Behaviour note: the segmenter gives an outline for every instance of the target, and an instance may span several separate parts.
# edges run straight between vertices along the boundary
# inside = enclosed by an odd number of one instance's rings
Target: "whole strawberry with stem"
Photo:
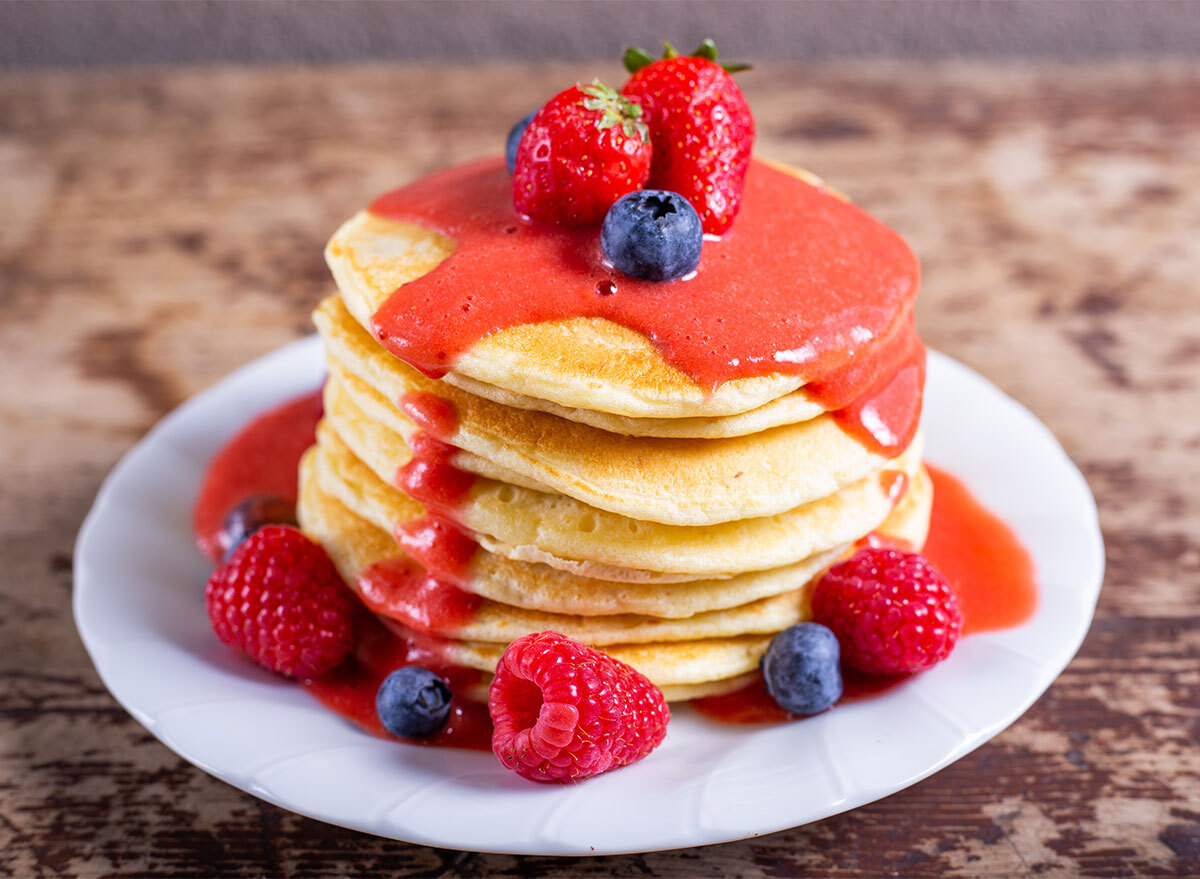
[[[514,206],[518,212],[533,219],[573,226],[600,224],[609,208],[618,198],[645,185],[650,172],[652,149],[641,107],[596,80],[590,85],[578,85],[557,94],[533,116],[522,136],[516,153],[513,182]]]
[[[720,235],[727,231],[739,211],[755,134],[754,121],[744,96],[730,74],[746,65],[718,65],[716,45],[708,39],[692,55],[682,56],[667,42],[663,58],[655,60],[642,49],[627,49],[623,62],[632,75],[621,94],[641,105],[654,149],[649,187],[677,192],[686,197],[699,214],[705,234]]]

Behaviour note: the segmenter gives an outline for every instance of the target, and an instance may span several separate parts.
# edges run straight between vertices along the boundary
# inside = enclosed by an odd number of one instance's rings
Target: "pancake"
[[[626,581],[598,580],[540,563],[510,559],[497,552],[486,539],[478,541],[485,551],[476,554],[467,571],[469,590],[499,602],[528,609],[586,616],[636,614],[665,618],[683,618],[707,611],[736,606],[796,589],[840,557],[843,546],[821,553],[789,566],[722,579],[669,582],[630,578]],[[328,509],[331,500],[386,537],[391,534],[383,509],[367,503],[361,515],[355,507],[362,501],[331,475],[323,451],[314,460],[315,482],[323,497],[309,499],[315,528],[329,541],[340,541],[357,532],[347,525],[337,526],[328,512],[321,516],[322,527],[315,524],[321,509]],[[370,546],[379,547],[386,545],[374,541]]]
[[[669,701],[681,701],[735,690],[753,681],[758,672],[758,664],[772,638],[768,635],[750,635],[737,637],[643,645],[609,645],[603,648],[606,653],[634,667],[661,688]],[[447,640],[441,652],[446,661],[491,674],[505,648],[506,644]],[[398,623],[392,623],[402,635],[405,630]]]
[[[607,653],[632,664],[658,685],[692,685],[732,678],[754,670],[770,639],[769,634],[645,644],[612,644],[604,648]],[[398,550],[390,536],[362,521],[331,499],[322,496],[315,484],[312,460],[316,450],[311,448],[301,462],[297,511],[301,526],[311,537],[324,545],[347,584],[356,585],[358,572],[366,565],[394,557]],[[439,639],[443,656],[448,662],[492,673],[508,642],[523,632],[506,632],[502,641],[473,641],[461,638]],[[387,623],[406,631],[401,623],[381,617]]]
[[[447,639],[451,661],[489,671],[508,642],[528,632],[554,630],[596,646],[634,665],[654,680],[669,684],[698,683],[731,677],[749,672],[774,633],[809,616],[804,588],[761,601],[755,601],[727,610],[698,614],[688,619],[664,620],[627,614],[613,617],[584,617],[558,613],[536,613],[490,600],[482,601],[473,618],[453,629],[433,627],[432,634]],[[347,583],[358,586],[360,574],[371,565],[397,558],[399,550],[390,535],[354,514],[320,489],[316,459],[320,451],[314,447],[302,459],[298,516],[305,531],[325,547]],[[922,539],[928,516],[929,484],[923,472],[897,509],[898,528]],[[645,669],[654,669],[657,679]]]
[[[755,602],[735,601],[736,610],[683,614],[666,602],[676,619],[636,615],[617,605],[624,595],[643,593],[642,602],[653,601],[661,586],[641,587],[587,579],[536,564],[506,560],[485,551],[477,552],[465,588],[479,595],[488,595],[464,625],[434,620],[422,631],[445,637],[506,643],[528,632],[554,630],[594,645],[684,640],[779,630],[798,620],[801,604],[799,589],[824,566],[814,566],[786,592]],[[305,528],[324,545],[336,548],[330,553],[347,583],[360,587],[360,577],[369,566],[403,555],[391,535],[323,491],[315,455],[309,453],[302,466],[302,481],[299,503]],[[675,593],[686,593],[691,586],[674,585]],[[728,581],[718,581],[718,587],[728,589]],[[511,598],[511,605],[494,599]],[[403,618],[372,607],[376,612]],[[364,603],[371,607],[370,595]]]
[[[720,684],[736,678],[739,685],[757,672],[760,661],[771,641],[771,636],[753,636],[648,645],[610,645],[603,648],[606,654],[635,668],[660,688],[683,688],[704,689],[710,692],[724,690]],[[481,642],[450,641],[446,644],[444,656],[455,664],[483,671],[493,672],[507,645]]]
[[[752,681],[758,673],[759,663],[771,640],[771,636],[753,636],[651,645],[610,645],[603,648],[605,653],[632,666],[662,690],[669,700],[688,699],[736,689]],[[478,642],[444,640],[438,646],[438,652],[447,662],[492,674],[507,645]],[[406,634],[404,627],[392,624],[398,634]]]
[[[625,584],[591,580],[534,563],[515,562],[481,549],[472,561],[463,588],[485,598],[467,624],[446,628],[436,620],[424,628],[428,633],[470,640],[506,642],[528,632],[552,629],[595,645],[718,637],[723,635],[778,631],[799,620],[806,608],[803,590],[819,573],[845,555],[844,546],[792,566],[722,580],[672,584]],[[354,512],[322,485],[321,449],[316,446],[302,462],[299,507],[303,527],[327,548],[347,583],[356,584],[369,566],[402,556],[388,530]],[[931,490],[923,471],[880,532],[921,545],[928,524]],[[368,596],[367,606],[380,603]]]
[[[486,480],[477,480],[466,502],[456,512],[457,521],[473,532],[488,551],[510,559],[538,562],[590,578],[657,584],[702,579],[725,579],[740,573],[787,566],[850,542],[879,526],[892,510],[892,501],[878,476],[873,475],[833,495],[778,516],[700,528],[644,523],[584,507],[571,499]],[[385,482],[356,456],[327,422],[317,429],[321,451],[316,464],[321,487],[355,512],[390,533],[425,513],[422,506]],[[919,445],[889,464],[887,471],[914,479],[919,465]]]
[[[779,375],[730,381],[709,394],[681,371],[666,363],[647,337],[603,318],[577,318],[504,328],[483,339],[457,359],[452,372],[521,396],[544,399],[565,407],[591,409],[623,416],[659,418],[725,416],[753,410],[802,386],[801,378]],[[455,249],[452,240],[434,230],[414,223],[393,221],[362,211],[343,224],[329,241],[324,254],[347,308],[362,327],[369,330],[374,314],[396,288],[429,272]]]
[[[757,669],[737,676],[707,682],[687,684],[669,684],[659,685],[664,697],[667,702],[681,702],[730,693],[750,685],[758,678],[759,673]]]
[[[453,461],[458,468],[489,478],[573,497],[590,506],[640,520],[695,527],[776,514],[834,493],[884,466],[888,459],[869,450],[845,433],[829,415],[747,436],[713,440],[651,438],[614,435],[538,412],[509,409],[475,398],[459,404],[458,427],[445,441],[463,451]],[[393,474],[411,458],[407,442],[418,429],[398,408],[331,358],[325,393],[326,415],[345,440],[357,433],[369,435],[362,441],[386,458],[385,472]]]
[[[702,387],[691,377],[667,362],[648,336],[601,317],[570,317],[505,327],[486,333],[454,358],[449,374],[452,384],[458,377],[523,398],[539,399],[567,409],[591,410],[629,418],[703,418],[735,415],[757,409],[804,386],[804,378],[779,372],[730,379],[712,387]],[[327,244],[326,259],[349,312],[371,334],[376,314],[396,289],[431,272],[456,249],[457,243],[428,224],[391,219],[364,210],[342,225]],[[841,198],[808,173],[757,161],[761,166],[792,175],[837,198],[824,200],[836,206]],[[896,237],[881,225],[876,233],[890,240]],[[884,323],[892,327],[899,314],[886,314]],[[890,290],[890,279],[880,279],[880,292]],[[835,247],[847,246],[839,239]],[[886,330],[880,323],[875,332]]]
[[[712,439],[747,435],[778,426],[808,420],[825,412],[820,403],[810,400],[803,389],[781,396],[755,409],[732,415],[704,417],[658,418],[632,418],[579,407],[566,407],[541,399],[520,395],[452,373],[444,377],[443,384],[449,384],[475,395],[509,407],[541,411],[572,421],[576,421],[607,432],[634,436]]]
[[[331,355],[348,370],[391,400],[400,400],[407,392],[430,393],[451,400],[456,406],[481,398],[502,407],[539,411],[570,421],[580,422],[604,432],[637,436],[711,439],[747,435],[773,427],[804,421],[822,414],[822,406],[808,399],[802,390],[781,396],[756,409],[726,417],[632,418],[579,407],[567,407],[545,400],[518,394],[451,372],[441,381],[428,378],[383,349],[348,311],[343,300],[333,295],[325,299],[312,316]]]
[[[671,703],[689,701],[701,698],[729,693],[750,685],[757,679],[759,672],[755,670],[741,675],[720,680],[689,684],[666,684],[658,686],[666,701]],[[466,694],[469,699],[486,704],[488,700],[492,675],[484,674],[478,684],[468,687]]]

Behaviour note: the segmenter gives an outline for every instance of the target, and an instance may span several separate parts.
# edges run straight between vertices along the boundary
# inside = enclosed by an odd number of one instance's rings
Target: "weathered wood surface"
[[[105,472],[158,417],[239,364],[309,331],[307,311],[330,286],[320,248],[335,224],[379,191],[446,163],[498,150],[508,126],[559,84],[616,70],[595,68],[143,72],[0,77],[0,646],[0,876],[150,875],[829,876],[1200,876],[1200,294],[1200,73],[1182,66],[1018,67],[843,66],[761,70],[742,76],[760,124],[760,152],[812,167],[904,233],[923,259],[926,280],[918,320],[926,341],[981,370],[1044,419],[1084,470],[1098,498],[1110,558],[1096,622],[1079,656],[1044,698],[1015,726],[951,768],[889,799],[806,828],[706,849],[596,860],[480,856],[383,841],[297,817],[217,782],[170,753],[122,711],[102,687],[75,634],[69,609],[73,537]]]

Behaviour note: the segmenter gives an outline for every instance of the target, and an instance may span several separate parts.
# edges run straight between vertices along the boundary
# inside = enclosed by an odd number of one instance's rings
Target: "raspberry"
[[[848,560],[831,568],[817,584],[811,601],[814,620],[830,628],[838,638],[843,663],[868,674],[885,675],[915,672],[932,667],[950,654],[962,631],[962,615],[958,599],[943,576],[921,555],[892,549],[864,548]]]
[[[353,603],[336,568],[323,549],[294,528],[270,524],[251,534],[211,576],[206,587],[207,608],[212,628],[222,642],[235,647],[271,670],[302,679],[318,678],[344,661],[354,648]]]
[[[555,632],[542,632],[521,637],[510,644],[500,661],[490,690],[489,709],[494,726],[492,748],[504,766],[533,781],[573,782],[640,760],[658,746],[665,736],[670,713],[661,691],[639,672],[605,654]]]

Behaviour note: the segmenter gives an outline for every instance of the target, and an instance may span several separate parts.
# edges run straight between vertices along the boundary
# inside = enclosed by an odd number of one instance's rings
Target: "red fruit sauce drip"
[[[1038,593],[1032,559],[1011,528],[981,505],[959,479],[940,469],[926,465],[934,485],[934,501],[929,535],[922,552],[947,579],[960,601],[964,618],[964,634],[1015,627],[1029,619],[1037,607]]]
[[[880,486],[893,505],[897,504],[907,491],[909,479],[907,473],[903,471],[884,469],[879,473]]]
[[[694,700],[689,704],[703,716],[726,723],[737,724],[760,724],[802,719],[806,716],[793,714],[778,706],[768,692],[763,679],[760,675],[751,683],[731,693]],[[851,669],[843,669],[843,693],[834,707],[853,702],[866,700],[892,690],[907,680],[909,676],[873,677]]]
[[[948,580],[960,601],[964,617],[963,635],[1018,626],[1032,616],[1037,602],[1037,588],[1031,558],[1010,527],[980,504],[960,480],[941,470],[926,464],[934,485],[933,507],[929,535],[922,552]],[[695,700],[690,705],[703,716],[730,723],[768,723],[797,718],[774,704],[761,678],[735,693]],[[858,701],[891,689],[910,677],[873,678],[844,668],[845,690],[839,703]],[[859,544],[906,549],[905,543],[870,534]]]
[[[415,561],[405,558],[394,558],[372,564],[359,575],[357,589],[360,599],[373,612],[397,621],[417,632],[452,638],[474,617],[482,601],[480,597],[461,589],[448,580],[431,573]]]
[[[909,446],[916,432],[921,412],[925,374],[925,350],[913,331],[906,336],[911,342],[906,348],[904,356],[896,370],[883,375],[867,391],[847,405],[834,409],[833,416],[842,429],[879,453],[889,456],[896,456]],[[806,388],[806,395],[832,409],[824,395],[832,393],[830,383],[824,381],[813,388]]]
[[[359,576],[358,591],[364,603],[375,612],[396,620],[413,630],[448,637],[456,635],[464,625],[473,619],[482,601],[480,597],[465,590],[470,578],[470,564],[479,548],[474,538],[444,516],[433,514],[399,525],[395,537],[409,558],[388,559],[370,566]]]
[[[443,441],[457,430],[458,416],[453,402],[426,392],[407,392],[399,401],[401,409],[419,428],[408,440],[413,457],[397,471],[396,484],[408,495],[423,504],[430,513],[399,525],[394,535],[408,557],[387,560],[371,565],[358,577],[358,593],[368,608],[417,632],[452,637],[473,618],[483,599],[465,590],[470,578],[470,565],[479,547],[473,536],[449,518],[467,497],[475,477],[452,465],[457,449]]]
[[[461,696],[482,681],[483,673],[446,662],[434,641],[417,636],[403,637],[393,633],[365,611],[356,620],[357,643],[354,655],[342,666],[320,679],[304,682],[304,687],[325,706],[378,737],[395,739],[381,724],[375,711],[375,700],[378,689],[389,673],[402,666],[415,665],[430,669],[444,678],[454,694],[447,724],[438,734],[427,739],[397,739],[411,743],[491,751],[492,726],[487,706]]]
[[[912,434],[919,414],[924,354],[910,321],[919,285],[919,266],[903,239],[864,211],[796,178],[761,163],[751,163],[739,218],[722,240],[705,242],[700,268],[692,279],[655,283],[623,276],[604,265],[596,228],[573,229],[519,220],[512,206],[511,180],[501,160],[487,160],[437,172],[378,199],[369,211],[386,218],[423,224],[453,239],[456,248],[436,269],[396,290],[372,317],[375,334],[386,349],[431,377],[445,375],[457,357],[485,337],[506,327],[578,317],[601,317],[646,335],[667,360],[708,390],[734,379],[777,373],[797,374],[814,384],[809,396],[838,413],[843,427],[881,452],[898,451],[903,438]],[[907,378],[886,381],[906,369]]]
[[[401,410],[424,432],[440,440],[447,440],[457,429],[458,419],[456,407],[451,401],[427,392],[410,391],[401,396],[399,403]]]
[[[405,493],[431,510],[449,512],[457,509],[466,498],[474,481],[474,476],[454,466],[452,460],[458,450],[424,431],[417,431],[408,439],[413,457],[397,471],[395,482]]]
[[[315,440],[316,426],[323,412],[321,392],[317,390],[294,399],[262,414],[245,427],[222,448],[210,463],[193,511],[193,524],[197,544],[202,553],[214,562],[219,561],[228,546],[224,531],[225,518],[238,504],[252,496],[278,496],[294,507],[297,495],[297,474],[300,457]]]
[[[396,529],[395,538],[408,556],[420,563],[423,567],[464,588],[468,582],[470,565],[478,549],[478,545],[474,538],[453,521],[443,516],[431,514],[399,525]]]

